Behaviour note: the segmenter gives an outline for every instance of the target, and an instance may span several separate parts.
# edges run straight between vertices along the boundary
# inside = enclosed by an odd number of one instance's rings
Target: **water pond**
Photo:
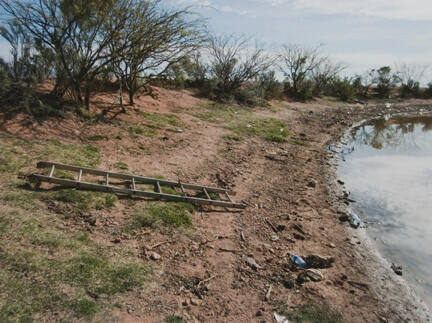
[[[432,116],[400,116],[370,120],[358,127],[352,129],[347,147],[354,147],[354,152],[344,155],[337,172],[351,193],[350,197],[356,201],[351,207],[367,225],[367,230],[370,237],[374,239],[381,254],[389,261],[403,266],[403,276],[422,299],[432,308]]]

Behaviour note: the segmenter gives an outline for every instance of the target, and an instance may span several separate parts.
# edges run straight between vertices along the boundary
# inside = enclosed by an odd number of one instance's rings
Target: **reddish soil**
[[[382,112],[383,108],[338,103],[322,100],[306,104],[287,102],[273,102],[280,109],[275,113],[265,109],[256,109],[256,113],[279,118],[287,124],[292,134],[289,143],[274,143],[255,138],[247,138],[242,142],[227,143],[221,136],[229,132],[220,125],[194,119],[188,110],[202,102],[189,92],[157,89],[158,98],[142,97],[136,101],[136,109],[160,113],[175,113],[188,128],[183,134],[162,130],[156,137],[133,139],[127,136],[119,139],[114,139],[124,123],[136,123],[139,117],[133,110],[109,122],[87,125],[76,118],[63,120],[49,119],[42,122],[22,122],[28,118],[23,115],[1,123],[2,130],[20,137],[43,140],[54,139],[70,143],[88,143],[88,137],[93,134],[107,134],[110,140],[90,142],[101,148],[103,157],[99,169],[113,169],[114,162],[123,161],[129,165],[129,172],[145,175],[159,174],[169,179],[228,187],[237,192],[235,200],[244,202],[249,206],[243,211],[233,211],[207,207],[193,215],[194,236],[180,233],[170,236],[148,230],[139,235],[122,237],[122,244],[133,244],[153,265],[154,270],[151,278],[143,287],[139,298],[125,300],[128,309],[116,310],[112,313],[124,322],[158,322],[168,315],[177,315],[189,322],[273,322],[274,310],[291,310],[308,303],[323,303],[340,312],[347,321],[356,322],[401,321],[411,314],[409,307],[397,313],[377,295],[372,286],[374,280],[366,274],[366,264],[353,253],[345,223],[340,223],[338,212],[346,201],[329,191],[329,181],[335,181],[329,174],[330,163],[327,145],[337,141],[343,131],[354,122]],[[293,253],[304,256],[309,255],[332,256],[335,260],[331,267],[319,269],[324,276],[321,282],[298,282],[300,271],[292,265],[288,256]],[[111,214],[100,215],[107,219],[92,229],[95,239],[109,245],[114,224],[125,221],[124,205]],[[112,95],[95,95],[95,103],[112,99]],[[153,261],[148,258],[152,250],[160,254],[161,260]],[[253,268],[247,258],[252,258],[259,267]],[[429,103],[415,101],[410,106]],[[230,151],[230,157],[219,151]],[[403,109],[404,104],[392,110]],[[272,292],[266,299],[270,286]]]

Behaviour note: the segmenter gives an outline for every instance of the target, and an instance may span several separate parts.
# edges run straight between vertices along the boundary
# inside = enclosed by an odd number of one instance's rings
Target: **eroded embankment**
[[[347,225],[338,220],[338,209],[348,201],[337,192],[330,195],[328,184],[336,178],[328,174],[331,164],[326,147],[329,143],[337,142],[345,129],[358,120],[389,111],[384,108],[336,103],[323,100],[305,104],[275,102],[270,109],[219,105],[201,101],[184,92],[160,90],[158,100],[148,99],[114,120],[90,123],[74,118],[64,120],[48,119],[40,123],[21,122],[26,117],[3,121],[0,142],[3,154],[0,168],[1,238],[0,260],[3,270],[1,275],[0,317],[5,320],[29,318],[47,320],[171,321],[234,322],[273,321],[274,311],[294,318],[324,318],[361,322],[382,320],[397,321],[406,314],[401,309],[387,306],[368,270],[369,266],[362,257],[362,244],[354,249],[347,235]],[[36,191],[17,178],[19,172],[31,172],[39,158],[99,168],[231,188],[237,192],[235,199],[247,203],[249,208],[239,212],[117,197],[100,193],[66,190],[48,186]],[[332,257],[333,262],[315,264],[320,274],[308,278],[289,261],[291,253],[307,256]]]

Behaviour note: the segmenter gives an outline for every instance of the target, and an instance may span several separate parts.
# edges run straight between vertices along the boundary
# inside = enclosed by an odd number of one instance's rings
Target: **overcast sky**
[[[419,64],[431,65],[428,74],[423,82],[432,81],[432,0],[234,0],[168,0],[172,4],[178,6],[193,5],[195,10],[208,18],[208,26],[216,32],[229,33],[234,32],[252,35],[270,45],[276,46],[285,43],[294,43],[310,46],[324,44],[323,50],[336,60],[345,62],[349,67],[348,73],[360,73],[367,69],[398,63]]]
[[[349,73],[360,73],[367,69],[398,63],[419,64],[431,65],[424,82],[432,81],[432,0],[230,0],[163,0],[164,3],[175,6],[187,6],[192,5],[193,9],[208,19],[209,28],[219,33],[238,33],[252,35],[274,48],[283,43],[294,43],[310,46],[324,44],[323,50],[332,57],[347,64]],[[6,57],[9,49],[6,43],[0,39],[0,55]]]

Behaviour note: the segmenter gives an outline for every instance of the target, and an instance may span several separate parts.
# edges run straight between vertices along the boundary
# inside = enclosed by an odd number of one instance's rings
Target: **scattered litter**
[[[177,129],[178,134],[179,133],[183,133],[185,131],[182,129]]]
[[[329,151],[336,153],[338,153],[337,149],[334,147],[329,145],[328,148]]]
[[[252,126],[253,125],[249,124],[248,123],[247,128],[251,128]]]
[[[289,323],[289,320],[284,316],[280,315],[275,312],[274,315],[274,317],[277,323]]]
[[[301,257],[294,254],[291,254],[291,258],[293,262],[299,266],[299,267],[303,269],[307,268],[307,264]]]
[[[280,130],[281,134],[284,130],[284,128],[281,128]]]
[[[361,222],[360,218],[354,213],[351,212],[350,215],[350,223],[352,227],[357,228],[360,226]]]
[[[235,113],[236,115],[240,113],[238,111],[234,111],[234,115]]]
[[[386,104],[385,102],[385,107],[387,108],[391,108],[392,104],[387,102]]]

